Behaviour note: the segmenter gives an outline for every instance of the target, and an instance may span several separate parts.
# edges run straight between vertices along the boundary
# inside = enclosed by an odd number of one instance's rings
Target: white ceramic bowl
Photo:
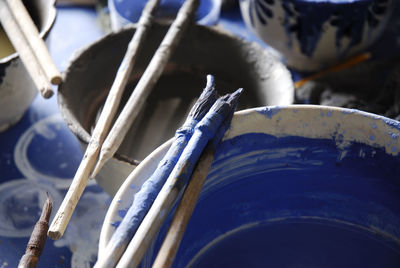
[[[296,265],[303,267],[373,267],[382,265],[386,267],[398,267],[400,242],[400,122],[360,111],[331,107],[294,105],[286,107],[263,107],[236,112],[231,125],[218,149],[210,172],[207,178],[179,249],[174,267],[206,267],[212,264],[218,267],[230,267],[248,264],[257,267],[272,267]],[[123,184],[112,201],[103,224],[99,247],[101,253],[143,182],[151,175],[170,145],[170,140],[150,154],[131,174]],[[159,235],[144,260],[144,267],[149,266],[168,226],[164,225]]]
[[[365,50],[379,38],[385,28],[396,1],[392,0],[328,0],[324,1],[320,0],[240,0],[241,13],[247,26],[266,43],[281,53],[288,66],[301,71],[313,71],[324,68],[355,54],[359,53]]]
[[[6,129],[10,126],[18,122],[30,105],[37,93],[37,90],[31,78],[17,53],[14,53],[6,57],[0,58],[0,132]],[[45,38],[48,35],[54,23],[56,16],[55,0],[35,0],[33,1],[24,1],[34,21],[37,25],[39,29],[41,38]]]

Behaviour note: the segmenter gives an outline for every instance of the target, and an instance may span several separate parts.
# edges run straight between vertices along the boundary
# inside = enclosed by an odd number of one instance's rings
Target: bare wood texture
[[[128,81],[136,59],[139,50],[142,45],[152,23],[153,17],[161,0],[150,0],[146,5],[139,22],[138,27],[128,46],[127,51],[121,64],[117,72],[115,79],[108,95],[103,109],[93,132],[84,156],[76,173],[69,189],[50,227],[48,235],[53,239],[59,239],[63,234],[75,208],[87,184],[96,162],[100,149],[101,145],[106,137],[116,113],[125,87]]]
[[[215,152],[214,146],[209,144],[203,153],[195,169],[182,198],[178,206],[166,236],[161,247],[153,265],[154,268],[163,267],[171,267],[183,236],[190,218],[193,212],[204,182],[207,176],[214,158]]]
[[[28,243],[25,254],[21,258],[19,263],[18,268],[32,268],[36,267],[45,244],[46,238],[46,234],[48,229],[48,225],[52,209],[52,201],[48,195],[43,207],[41,215],[37,223],[36,223]]]
[[[16,50],[19,54],[19,56],[31,77],[36,87],[42,96],[46,98],[50,98],[54,93],[51,86],[50,82],[47,77],[40,65],[34,53],[33,49],[29,45],[28,41],[24,35],[8,4],[6,0],[2,0],[0,3],[0,21],[8,37]]]
[[[188,25],[192,20],[199,4],[199,0],[186,0],[180,9],[175,20],[170,27],[167,33],[149,64],[135,88],[133,92],[114,125],[109,134],[105,140],[101,149],[99,159],[93,173],[94,176],[101,168],[114,154],[118,149],[130,128],[137,117],[151,91],[154,87],[162,73],[171,55],[176,48]]]

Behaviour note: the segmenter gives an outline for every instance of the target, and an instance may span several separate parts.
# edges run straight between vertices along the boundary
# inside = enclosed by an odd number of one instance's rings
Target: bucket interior
[[[207,178],[195,209],[187,228],[175,260],[174,267],[400,267],[400,157],[389,155],[382,149],[355,142],[341,149],[333,139],[314,139],[295,136],[277,137],[261,133],[250,133],[237,136],[224,141],[218,149],[210,174]],[[150,249],[143,263],[151,263],[170,223],[166,223],[160,232],[154,247]]]

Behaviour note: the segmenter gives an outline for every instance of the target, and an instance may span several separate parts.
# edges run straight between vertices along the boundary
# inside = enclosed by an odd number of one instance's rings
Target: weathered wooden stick
[[[161,0],[149,0],[145,7],[139,20],[137,29],[130,42],[122,62],[117,72],[116,77],[111,88],[102,111],[94,129],[84,156],[76,173],[69,189],[50,227],[48,235],[53,239],[59,239],[63,234],[65,230],[79,199],[83,192],[88,182],[91,173],[94,167],[102,144],[110,128],[118,108],[123,92],[133,68],[139,50],[143,43],[152,23],[154,15]]]
[[[46,46],[42,38],[40,38],[39,32],[35,25],[33,21],[21,0],[6,0],[13,14],[16,19],[19,26],[32,49],[41,67],[49,80],[52,84],[57,85],[61,84],[62,80],[61,75],[52,59]]]
[[[106,162],[111,158],[118,149],[126,135],[142,108],[148,96],[160,77],[170,57],[175,50],[182,36],[195,14],[195,12],[199,4],[199,0],[186,0],[180,9],[175,20],[170,27],[167,33],[145,71],[139,81],[114,125],[102,146],[99,158],[92,176],[95,176]]]
[[[36,54],[41,52],[35,50],[31,45],[24,32],[22,28],[14,14],[12,8],[9,4],[9,0],[0,0],[0,21],[6,33],[14,47],[18,53],[22,62],[26,68],[32,79],[36,87],[40,93],[44,98],[50,98],[54,93],[52,87],[48,78],[40,63],[39,58],[42,56]]]
[[[193,174],[185,190],[182,198],[177,208],[168,231],[164,239],[163,243],[153,264],[153,268],[164,268],[171,267],[190,218],[194,209],[202,188],[204,182],[208,174],[214,159],[215,152],[217,147],[229,126],[235,109],[232,109],[231,113],[226,120],[222,123],[213,139],[208,143],[197,164],[193,172]],[[237,98],[233,104],[236,108]]]
[[[52,209],[52,202],[48,194],[47,198],[43,207],[41,215],[38,221],[35,225],[28,243],[25,254],[21,258],[19,263],[18,268],[34,268],[37,264],[40,256],[42,252],[47,238],[46,234],[48,229],[48,225]]]
[[[217,98],[217,94],[215,90],[213,77],[210,74],[207,78],[207,84],[201,95],[192,108],[184,124],[176,131],[173,142],[167,153],[158,165],[155,171],[152,175],[142,186],[139,192],[135,194],[134,200],[127,213],[109,241],[103,253],[98,259],[95,265],[96,268],[105,267],[114,267],[123,253],[153,202],[175,165],[191,137],[197,123],[203,118],[210,108],[215,102]]]
[[[167,180],[150,209],[144,218],[138,229],[118,263],[117,267],[136,267],[140,262],[147,250],[150,244],[157,233],[169,211],[178,197],[182,189],[184,189],[196,163],[209,140],[215,135],[217,130],[221,124],[227,117],[230,113],[233,107],[227,100],[232,98],[228,95],[217,100],[205,117],[196,125],[195,131],[189,142]],[[241,92],[240,90],[233,94],[234,98],[238,98]]]

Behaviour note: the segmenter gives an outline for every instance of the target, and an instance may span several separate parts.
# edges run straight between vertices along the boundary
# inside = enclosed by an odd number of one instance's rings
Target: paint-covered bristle
[[[227,103],[230,107],[230,109],[229,113],[226,117],[225,119],[219,127],[214,137],[211,141],[211,145],[215,148],[217,147],[220,141],[223,137],[226,131],[229,127],[238,102],[238,100],[241,95],[243,91],[243,89],[241,88],[239,89],[233,93],[228,95],[227,97],[228,97]]]
[[[228,101],[230,97],[230,94],[227,94],[217,99],[214,104],[210,109],[210,112],[214,114],[221,114],[221,116],[225,117],[225,112],[228,108],[226,107],[230,105],[229,104]]]
[[[234,107],[234,109],[236,108],[239,98],[241,95],[243,91],[243,88],[240,88],[231,94],[230,95],[228,100],[227,101],[230,105]]]
[[[188,117],[192,118],[196,120],[200,120],[206,114],[217,99],[218,95],[215,89],[214,77],[211,75],[207,75],[207,83],[202,93],[190,111]]]

